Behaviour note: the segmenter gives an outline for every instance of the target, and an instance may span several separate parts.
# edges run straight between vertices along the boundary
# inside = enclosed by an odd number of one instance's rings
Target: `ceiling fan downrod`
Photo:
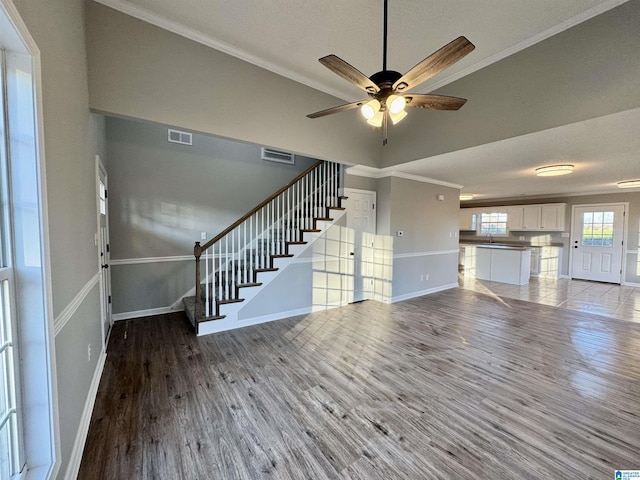
[[[385,71],[387,70],[387,43],[388,21],[388,0],[384,0],[384,12],[383,41],[383,63],[382,70]]]

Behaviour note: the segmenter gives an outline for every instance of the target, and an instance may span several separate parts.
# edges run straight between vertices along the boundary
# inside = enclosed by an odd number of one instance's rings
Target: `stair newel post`
[[[195,262],[195,274],[196,286],[195,293],[196,291],[195,306],[195,318],[197,319],[203,316],[202,314],[201,301],[201,295],[200,260],[202,249],[199,242],[195,242],[194,250]]]

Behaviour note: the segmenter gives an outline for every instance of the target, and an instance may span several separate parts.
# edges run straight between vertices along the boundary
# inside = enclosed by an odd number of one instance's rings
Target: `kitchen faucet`
[[[494,240],[492,234],[489,232],[486,236],[490,237],[489,238],[489,243],[492,244],[494,243]]]

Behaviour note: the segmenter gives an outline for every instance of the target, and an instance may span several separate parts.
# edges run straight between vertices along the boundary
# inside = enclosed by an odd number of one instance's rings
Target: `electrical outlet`
[[[91,361],[91,344],[88,344],[88,361]]]

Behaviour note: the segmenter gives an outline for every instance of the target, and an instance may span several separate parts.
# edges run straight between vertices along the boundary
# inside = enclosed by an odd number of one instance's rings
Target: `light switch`
[[[206,232],[201,232],[201,240],[206,240],[207,238]]]

